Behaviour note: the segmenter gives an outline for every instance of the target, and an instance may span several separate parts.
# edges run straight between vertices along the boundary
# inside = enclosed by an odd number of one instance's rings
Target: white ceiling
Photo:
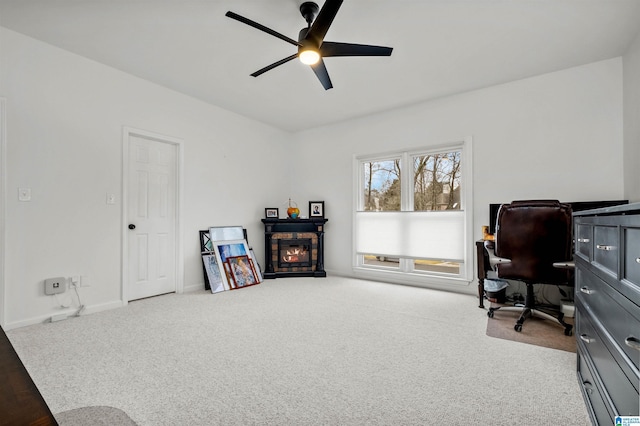
[[[640,28],[640,0],[345,0],[327,35],[325,40],[389,46],[395,48],[391,57],[326,58],[325,63],[335,87],[326,92],[311,70],[297,61],[292,61],[255,78],[248,74],[296,52],[295,47],[281,40],[224,16],[229,9],[295,39],[299,30],[306,25],[298,10],[299,0],[0,0],[0,25],[207,102],[288,131],[297,131],[475,89],[623,55]]]

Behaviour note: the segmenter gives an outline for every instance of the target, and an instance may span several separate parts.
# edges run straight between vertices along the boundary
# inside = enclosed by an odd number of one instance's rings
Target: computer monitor
[[[572,202],[566,203],[572,206],[571,207],[573,212],[599,208],[610,207],[629,203],[629,200],[610,200],[608,201],[592,201]],[[493,203],[489,205],[490,211],[490,216],[489,231],[491,234],[495,234],[497,217],[498,210],[503,203]]]

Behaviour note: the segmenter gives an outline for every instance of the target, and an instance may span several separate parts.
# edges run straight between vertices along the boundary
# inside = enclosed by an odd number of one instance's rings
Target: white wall
[[[329,272],[350,275],[353,196],[352,183],[352,159],[354,155],[381,153],[408,148],[421,147],[460,140],[466,136],[473,136],[474,239],[481,239],[481,226],[489,223],[488,204],[528,198],[553,198],[565,201],[579,201],[623,198],[622,119],[622,60],[618,58],[501,85],[313,130],[297,135],[296,154],[298,169],[292,173],[303,182],[295,195],[297,200],[325,200],[327,218],[325,267]],[[466,291],[476,293],[476,285],[469,285]]]
[[[640,160],[640,32],[623,58],[624,90],[624,186],[625,198],[634,201],[640,201]]]
[[[261,221],[266,206],[275,206],[289,196],[285,153],[292,135],[150,83],[0,27],[0,97],[6,97],[7,115],[7,179],[4,325],[9,328],[40,321],[57,312],[56,298],[44,295],[42,282],[46,277],[88,275],[92,287],[81,289],[82,300],[92,311],[121,305],[121,231],[126,224],[121,223],[122,149],[123,125],[182,139],[184,143],[184,283],[186,288],[204,286],[197,231],[215,225],[244,225],[259,259],[263,258],[263,229]],[[32,202],[18,202],[18,187],[32,188]],[[116,205],[106,205],[106,193],[116,193]],[[60,299],[67,300],[71,292]]]
[[[623,198],[622,59],[614,59],[489,88],[292,135],[277,130],[4,29],[0,29],[0,97],[7,98],[7,203],[6,207],[5,324],[9,328],[42,320],[56,312],[56,300],[43,294],[42,279],[54,276],[89,275],[93,286],[82,289],[83,301],[95,310],[116,306],[120,301],[120,279],[121,199],[114,206],[105,204],[106,192],[121,194],[122,172],[122,126],[128,126],[184,139],[184,209],[185,287],[201,287],[202,278],[197,231],[212,225],[244,225],[260,260],[263,256],[261,219],[266,206],[276,206],[291,195],[305,214],[308,200],[324,200],[327,218],[325,266],[329,272],[351,275],[352,156],[439,144],[472,136],[474,147],[474,240],[480,238],[480,226],[488,223],[488,203],[527,198],[554,198],[571,201]],[[34,199],[28,203],[17,202],[17,188],[31,187]],[[474,294],[475,284],[466,289]]]

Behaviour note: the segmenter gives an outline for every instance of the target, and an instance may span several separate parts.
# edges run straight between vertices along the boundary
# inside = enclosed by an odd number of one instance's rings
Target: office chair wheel
[[[487,313],[487,315],[489,318],[493,318],[494,316],[494,309],[492,308],[491,307]]]
[[[522,330],[522,324],[515,324],[514,329],[517,332],[521,332]]]
[[[572,327],[573,326],[569,325],[565,327],[564,334],[567,336],[572,336],[573,332],[572,331]]]

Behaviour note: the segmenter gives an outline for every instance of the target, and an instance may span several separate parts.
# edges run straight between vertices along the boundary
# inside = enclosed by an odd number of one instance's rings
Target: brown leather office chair
[[[555,316],[540,310],[536,304],[533,284],[573,285],[572,256],[572,213],[570,205],[553,200],[529,200],[527,201],[516,201],[501,206],[498,212],[495,240],[495,253],[490,253],[490,262],[495,268],[499,278],[523,281],[526,285],[526,294],[524,307],[491,307],[487,314],[491,319],[498,310],[517,310],[522,312],[514,327],[517,332],[521,331],[525,319],[533,315],[556,322],[564,327],[564,334],[570,336],[572,332],[572,325],[564,322],[562,312],[558,312]]]

